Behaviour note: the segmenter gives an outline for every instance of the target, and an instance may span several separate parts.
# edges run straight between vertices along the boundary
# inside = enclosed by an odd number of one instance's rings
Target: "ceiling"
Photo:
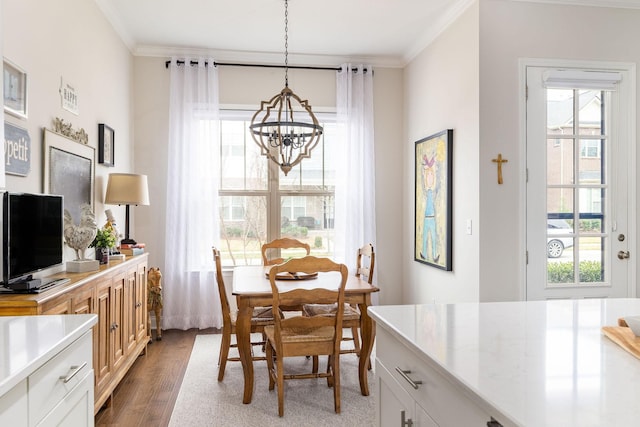
[[[284,61],[284,0],[95,0],[116,31],[134,55],[168,56],[182,54],[213,56],[217,60],[234,60],[279,63]],[[475,0],[289,0],[288,13],[288,47],[290,64],[307,65],[335,64],[344,61],[355,62],[360,61],[382,66],[403,66],[425,47]],[[639,8],[640,0],[517,0],[523,1]]]

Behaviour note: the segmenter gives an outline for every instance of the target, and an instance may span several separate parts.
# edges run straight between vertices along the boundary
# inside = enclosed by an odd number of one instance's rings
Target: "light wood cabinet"
[[[98,322],[93,328],[93,363],[95,392],[94,397],[94,414],[106,403],[110,405],[113,391],[139,355],[145,351],[149,340],[146,322],[147,313],[146,298],[146,278],[148,253],[133,257],[129,257],[124,261],[101,266],[100,271],[87,273],[61,273],[55,276],[69,277],[70,282],[39,294],[0,295],[0,315],[74,314],[93,313],[98,314]]]

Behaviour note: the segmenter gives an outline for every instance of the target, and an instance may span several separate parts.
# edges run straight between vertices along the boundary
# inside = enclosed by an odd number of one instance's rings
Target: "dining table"
[[[239,355],[243,369],[244,382],[243,404],[251,403],[254,386],[254,374],[251,343],[251,319],[254,307],[272,306],[273,298],[268,272],[271,266],[260,266],[238,266],[234,267],[233,288],[232,294],[236,297],[238,312],[236,323],[236,336]],[[378,292],[379,288],[363,279],[350,273],[348,277],[345,289],[345,303],[356,304],[360,311],[361,353],[359,358],[358,371],[361,393],[365,396],[369,395],[368,375],[369,362],[375,338],[375,324],[368,314],[368,308],[371,304],[371,296],[374,292]],[[296,278],[284,280],[279,280],[279,289],[284,292],[289,288],[334,288],[340,279],[338,272],[330,272],[311,276],[301,275]]]

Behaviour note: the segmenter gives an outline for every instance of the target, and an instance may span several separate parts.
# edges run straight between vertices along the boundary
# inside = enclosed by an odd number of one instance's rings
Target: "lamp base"
[[[134,245],[138,243],[133,239],[129,238],[125,238],[120,241],[120,244]]]

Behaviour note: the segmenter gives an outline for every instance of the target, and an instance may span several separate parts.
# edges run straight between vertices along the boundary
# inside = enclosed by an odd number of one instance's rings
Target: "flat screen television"
[[[14,284],[29,280],[34,273],[63,264],[63,196],[38,194],[4,192],[3,197],[3,268],[2,279],[5,286],[10,287]]]

